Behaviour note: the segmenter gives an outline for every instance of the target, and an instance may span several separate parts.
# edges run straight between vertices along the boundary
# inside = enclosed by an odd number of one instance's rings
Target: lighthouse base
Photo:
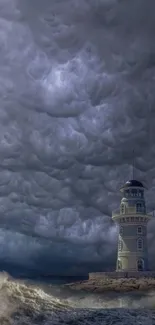
[[[129,271],[115,271],[113,272],[99,272],[89,273],[89,279],[96,279],[111,278],[115,279],[124,278],[155,278],[155,271],[140,271],[142,272],[134,271],[135,272]]]

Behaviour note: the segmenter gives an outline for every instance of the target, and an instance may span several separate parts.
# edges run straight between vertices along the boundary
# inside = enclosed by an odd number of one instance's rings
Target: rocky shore
[[[75,291],[82,291],[92,293],[103,293],[109,291],[117,292],[121,292],[142,291],[146,291],[155,289],[155,278],[138,278],[140,279],[132,278],[124,278],[116,279],[105,278],[101,279],[94,279],[72,283],[66,284],[64,285],[65,287]]]

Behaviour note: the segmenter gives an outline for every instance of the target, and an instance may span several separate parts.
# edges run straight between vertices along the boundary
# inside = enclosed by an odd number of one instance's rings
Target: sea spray
[[[155,318],[155,312],[149,308],[141,309],[141,310],[133,308],[114,308],[114,300],[107,300],[108,306],[107,306],[102,303],[101,297],[96,298],[92,296],[87,295],[82,298],[78,295],[74,297],[68,296],[66,292],[66,299],[60,299],[61,289],[59,292],[59,299],[56,295],[56,290],[55,293],[55,297],[52,293],[52,286],[46,285],[51,288],[51,293],[47,292],[40,287],[38,282],[37,284],[28,281],[20,280],[11,278],[8,274],[2,273],[0,276],[0,300],[1,304],[0,321],[0,325],[68,325],[72,324],[81,325],[101,325],[112,324],[117,321],[120,325],[131,325],[135,324],[148,325],[152,325]],[[95,305],[95,298],[97,303]],[[118,304],[117,307],[121,307]],[[154,299],[153,293],[152,298]],[[102,299],[104,299],[103,295]]]

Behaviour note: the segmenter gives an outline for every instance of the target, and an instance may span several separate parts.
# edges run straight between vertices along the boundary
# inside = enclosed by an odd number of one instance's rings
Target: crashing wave
[[[119,324],[125,325],[140,324],[144,325],[153,324],[153,319],[155,319],[155,311],[148,309],[142,309],[141,311],[134,309],[131,310],[126,308],[97,309],[89,308],[78,308],[70,301],[59,299],[47,293],[42,289],[31,283],[25,283],[22,281],[13,279],[6,273],[0,273],[0,324],[3,325],[55,325],[69,325],[73,324],[80,325],[101,325],[112,324],[117,320]]]
[[[18,320],[21,325],[21,321],[27,322],[31,321],[38,319],[42,320],[50,317],[54,314],[59,314],[70,308],[68,304],[64,302],[59,299],[53,297],[46,293],[42,290],[32,285],[26,284],[22,281],[16,280],[12,278],[6,273],[1,273],[0,276],[0,324],[9,324],[12,318],[18,325]]]

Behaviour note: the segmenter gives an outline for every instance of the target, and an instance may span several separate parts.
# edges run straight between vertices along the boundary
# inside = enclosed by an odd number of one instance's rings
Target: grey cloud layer
[[[0,0],[0,172],[0,223],[1,229],[0,238],[3,249],[0,253],[2,257],[39,267],[41,261],[49,261],[52,269],[52,261],[66,260],[68,263],[93,262],[106,264],[107,256],[115,261],[116,229],[110,218],[112,209],[116,208],[119,203],[118,187],[131,176],[132,151],[134,146],[136,154],[137,177],[146,183],[149,188],[147,196],[149,210],[154,209],[155,163],[154,129],[155,121],[154,68],[155,64],[154,57],[155,51],[154,38],[155,6],[153,1],[72,1],[24,0],[18,1]],[[150,226],[150,241],[154,242],[153,232],[154,222]]]

